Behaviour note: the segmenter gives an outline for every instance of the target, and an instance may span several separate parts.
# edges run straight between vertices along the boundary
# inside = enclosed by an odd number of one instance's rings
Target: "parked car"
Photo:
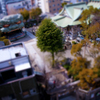
[[[100,38],[96,38],[96,41],[99,42],[100,42]]]

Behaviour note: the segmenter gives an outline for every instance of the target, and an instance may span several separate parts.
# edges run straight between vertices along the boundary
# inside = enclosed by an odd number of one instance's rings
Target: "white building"
[[[62,5],[63,0],[36,0],[36,4],[38,8],[39,7],[42,11],[42,13],[50,13],[55,14],[53,13],[58,13],[61,8],[62,8],[61,3]]]
[[[47,12],[45,10],[45,0],[35,0],[35,5],[41,9],[42,10],[42,14],[43,13]]]
[[[18,13],[18,10],[22,8],[24,8],[28,10],[32,9],[35,3],[35,0],[1,0],[2,7],[3,13],[9,14],[13,14]]]
[[[13,66],[13,68],[15,71],[15,73],[20,72],[22,71],[23,74],[23,69],[24,70],[31,69],[31,65],[30,64],[28,55],[26,50],[24,46],[24,44],[20,43],[18,44],[11,45],[4,47],[0,48],[0,69],[9,68],[11,67],[9,66]]]

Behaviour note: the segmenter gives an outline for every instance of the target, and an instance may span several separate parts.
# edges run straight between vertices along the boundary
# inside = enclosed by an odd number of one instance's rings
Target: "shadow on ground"
[[[26,36],[22,38],[12,42],[13,43],[24,42],[26,42],[33,39],[31,38],[27,35],[24,35]]]

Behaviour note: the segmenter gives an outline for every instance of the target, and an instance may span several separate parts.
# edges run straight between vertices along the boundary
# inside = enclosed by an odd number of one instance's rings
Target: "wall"
[[[17,81],[13,82],[0,86],[0,100],[1,100],[2,96],[3,98],[6,97],[4,98],[10,97],[14,96],[12,97],[15,98],[18,100],[39,100],[39,93],[37,87],[36,80],[34,76],[30,77],[29,77],[25,79],[26,78],[22,79],[21,79]],[[33,92],[31,91],[34,90]]]
[[[25,56],[23,57],[19,57],[12,60],[10,60],[3,62],[0,63],[0,68],[10,67],[8,66],[10,66],[9,63],[10,62],[13,64],[11,65],[16,65],[21,64],[27,62],[29,62],[28,57],[29,56]]]
[[[7,6],[7,11],[8,15],[12,14],[16,14],[20,12],[20,11],[15,9],[15,7],[20,6],[18,5],[23,6],[22,3],[23,2],[19,2],[15,3],[7,4],[6,8]]]

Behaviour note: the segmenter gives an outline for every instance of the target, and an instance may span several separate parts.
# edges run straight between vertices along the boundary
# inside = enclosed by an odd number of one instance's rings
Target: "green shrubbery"
[[[71,65],[67,64],[66,63],[63,67],[67,69],[68,71],[71,67]]]
[[[3,41],[5,45],[9,45],[10,43],[9,44],[9,39],[5,39],[7,38],[4,36],[2,37],[0,37],[0,41]]]
[[[7,38],[4,36],[2,37],[0,37],[0,41],[2,41]]]
[[[72,44],[77,44],[77,42],[73,41],[72,40]]]
[[[9,39],[5,39],[2,41],[6,44],[4,45],[9,45]]]

